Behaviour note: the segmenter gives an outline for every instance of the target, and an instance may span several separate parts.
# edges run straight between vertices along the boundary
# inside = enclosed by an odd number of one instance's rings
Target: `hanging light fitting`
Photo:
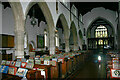
[[[35,16],[35,12],[33,7],[33,14],[31,22],[31,25],[33,25],[33,28],[35,26],[37,22],[36,23]]]

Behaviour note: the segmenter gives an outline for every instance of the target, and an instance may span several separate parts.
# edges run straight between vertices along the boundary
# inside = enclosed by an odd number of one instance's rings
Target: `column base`
[[[15,51],[15,54],[16,58],[24,58],[24,51]]]
[[[55,48],[50,48],[50,55],[54,55],[55,53]]]

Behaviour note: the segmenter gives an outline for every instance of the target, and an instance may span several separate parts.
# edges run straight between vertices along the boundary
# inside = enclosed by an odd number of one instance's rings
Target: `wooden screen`
[[[6,35],[2,34],[1,36],[0,34],[0,37],[2,41],[1,46],[0,47],[5,48],[13,48],[14,46],[14,36],[10,35]]]

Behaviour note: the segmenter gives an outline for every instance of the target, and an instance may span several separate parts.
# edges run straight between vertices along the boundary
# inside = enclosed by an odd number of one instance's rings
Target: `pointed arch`
[[[34,41],[30,41],[29,44],[29,51],[33,51],[31,50],[35,49],[35,45]]]
[[[111,27],[113,31],[112,30],[114,36],[115,34],[115,30],[113,25],[110,21],[105,18],[101,17],[98,17],[94,19],[89,25],[87,29],[87,38],[91,37],[90,36],[90,31],[93,26],[91,26],[96,20],[101,19],[102,19],[108,23]]]
[[[26,18],[29,11],[33,5],[38,4],[40,8],[42,11],[47,23],[47,25],[51,25],[48,27],[53,28],[54,28],[54,24],[53,20],[52,15],[48,6],[46,2],[45,1],[41,2],[31,2],[29,3],[25,12],[25,16]]]
[[[24,16],[21,4],[20,2],[13,2],[10,0],[8,0],[13,11],[15,22],[15,26],[14,31],[15,29],[14,33],[15,31],[15,40],[16,38],[15,47],[16,45],[15,56],[18,58],[24,58],[24,31],[25,33],[24,28],[24,22],[25,24]]]
[[[83,39],[83,35],[81,30],[79,30],[79,35],[80,39]]]
[[[44,16],[47,23],[49,35],[50,41],[49,39],[50,46],[49,44],[50,54],[54,54],[55,52],[55,45],[54,40],[55,32],[55,28],[53,18],[49,8],[46,2],[44,1],[46,0],[42,0],[42,2],[40,1],[39,3],[38,1],[36,2],[32,1],[34,2],[31,1],[28,5],[25,12],[25,16],[26,18],[29,11],[33,5],[38,4],[40,8],[43,13]]]
[[[73,38],[74,50],[78,50],[78,43],[77,30],[74,22],[72,20],[70,28],[70,37],[72,37]],[[69,37],[69,43],[71,41]],[[71,36],[72,35],[74,36]]]
[[[64,31],[63,31],[65,43],[65,48],[66,52],[69,52],[69,41],[70,31],[68,25],[68,23],[64,15],[62,14],[61,13],[57,20],[57,24],[58,22],[61,21],[62,27]],[[56,23],[56,27],[57,25]]]
[[[65,14],[60,14],[57,20],[58,23],[59,18],[61,22],[64,30],[65,34],[67,33],[68,35],[67,31],[68,33],[69,31],[68,23],[64,15]],[[56,25],[57,27],[57,24]]]
[[[21,3],[20,2],[14,3],[16,2],[10,2],[10,0],[8,0],[13,11],[15,21],[15,25],[16,25],[20,24],[17,22],[19,21],[24,23],[24,16]],[[15,26],[15,31],[17,30],[21,30],[24,31],[24,27],[21,23],[20,25],[22,25],[21,27]]]
[[[79,35],[79,44],[81,51],[82,49],[82,45],[84,44],[83,41],[84,43],[83,39],[83,35],[81,30],[80,29],[78,33]]]

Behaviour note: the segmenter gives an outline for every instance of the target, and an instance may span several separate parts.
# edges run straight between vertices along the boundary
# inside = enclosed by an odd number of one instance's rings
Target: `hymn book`
[[[1,71],[0,72],[3,73],[7,73],[9,68],[9,66],[1,66]]]
[[[18,68],[16,75],[20,77],[25,77],[27,73],[28,69],[20,68]]]
[[[15,75],[16,75],[17,69],[16,67],[9,67],[8,74]]]
[[[26,68],[31,69],[34,67],[34,63],[27,63]]]
[[[15,67],[21,67],[21,62],[20,61],[16,61]]]

